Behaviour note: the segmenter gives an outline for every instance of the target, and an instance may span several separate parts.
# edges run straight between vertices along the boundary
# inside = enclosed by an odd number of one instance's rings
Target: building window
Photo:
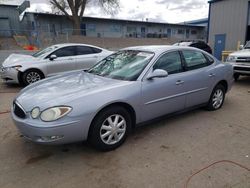
[[[135,26],[127,26],[127,36],[130,37],[137,37],[136,28]]]
[[[182,34],[184,34],[184,30],[182,29],[178,29],[178,31],[177,31],[179,35]]]
[[[130,33],[136,32],[136,27],[134,26],[127,26],[127,32]]]
[[[96,25],[94,24],[88,24],[86,25],[87,27],[87,31],[95,32],[96,30]]]
[[[121,32],[121,26],[119,25],[114,25],[116,24],[110,26],[110,31],[113,32]]]
[[[197,33],[197,31],[195,30],[191,30],[191,34],[194,35],[198,34]]]

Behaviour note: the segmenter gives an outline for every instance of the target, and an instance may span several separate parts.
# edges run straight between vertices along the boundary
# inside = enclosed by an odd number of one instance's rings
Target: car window
[[[165,54],[160,57],[157,61],[153,67],[153,70],[157,69],[161,69],[165,70],[170,74],[178,73],[182,71],[182,67],[181,58],[179,52],[171,52],[166,54]]]
[[[39,57],[44,55],[45,54],[50,53],[59,47],[57,46],[51,46],[49,47],[44,49],[37,52],[32,55],[34,57]]]
[[[137,79],[148,64],[151,60],[153,58],[154,54],[153,52],[148,52],[133,50],[122,50],[105,58],[93,67],[87,71],[90,73],[101,76],[120,80],[128,80],[133,81]]]
[[[213,64],[214,63],[214,59],[208,55],[204,54],[208,61],[208,64]]]
[[[58,57],[63,57],[72,56],[76,55],[75,51],[75,47],[74,46],[70,46],[68,47],[64,47],[59,49],[51,54],[52,55],[56,55]]]
[[[202,52],[189,50],[185,50],[184,52],[183,50],[183,56],[185,60],[186,64],[187,70],[192,70],[204,67],[208,65],[207,59],[205,57]]]
[[[82,55],[93,54],[94,52],[91,47],[85,46],[77,46],[77,55]]]
[[[92,51],[95,53],[101,53],[102,51],[102,50],[97,48],[91,47]]]

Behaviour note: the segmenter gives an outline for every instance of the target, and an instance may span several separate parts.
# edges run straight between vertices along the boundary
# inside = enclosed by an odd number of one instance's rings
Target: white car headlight
[[[41,120],[44,121],[48,122],[50,121],[54,121],[68,114],[72,109],[71,107],[66,106],[62,106],[60,107],[53,107],[43,111],[40,116]]]
[[[32,109],[31,113],[31,117],[34,119],[38,118],[40,114],[40,110],[39,107],[36,107]]]
[[[8,71],[12,69],[20,70],[19,69],[23,67],[20,65],[15,65],[17,66],[5,67],[4,66],[4,70]]]
[[[228,56],[227,61],[230,62],[235,62],[237,58],[236,56]]]

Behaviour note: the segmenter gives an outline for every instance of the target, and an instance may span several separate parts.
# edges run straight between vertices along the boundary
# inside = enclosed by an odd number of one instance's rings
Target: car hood
[[[237,51],[230,54],[232,56],[248,56],[246,57],[250,56],[250,49],[242,49],[244,50]]]
[[[71,101],[81,98],[84,99],[88,95],[92,95],[97,92],[100,92],[117,87],[131,83],[128,81],[124,81],[116,80],[95,75],[87,73],[83,71],[78,71],[76,72],[67,74],[46,79],[33,84],[22,90],[16,99],[25,110],[28,111],[32,110],[34,107],[38,106],[42,109],[54,106],[61,105],[67,105]]]
[[[8,67],[12,66],[21,65],[26,63],[30,63],[35,61],[36,60],[38,59],[30,55],[18,54],[10,54],[12,55],[8,56],[8,58],[6,58],[2,65],[4,66],[2,67]]]

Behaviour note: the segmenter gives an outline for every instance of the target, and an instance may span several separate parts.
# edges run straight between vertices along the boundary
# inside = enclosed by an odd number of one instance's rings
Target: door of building
[[[215,34],[215,38],[214,51],[214,55],[217,59],[221,60],[222,58],[222,53],[225,49],[226,34],[217,34],[216,36]]]
[[[11,36],[11,32],[10,23],[8,18],[0,18],[0,25],[1,27],[0,32],[0,36],[5,37],[9,37]]]
[[[141,27],[141,37],[144,38],[145,38],[146,34],[146,28],[145,27]]]
[[[85,23],[81,23],[81,34],[84,36],[86,36],[86,24]]]

